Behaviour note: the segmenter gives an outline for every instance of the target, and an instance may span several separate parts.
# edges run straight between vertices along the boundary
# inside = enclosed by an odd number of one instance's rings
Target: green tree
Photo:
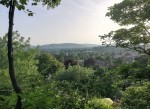
[[[89,58],[84,61],[84,66],[87,67],[92,67],[92,68],[96,67],[97,64],[97,60],[94,58]]]
[[[70,66],[68,69],[59,71],[60,72],[57,72],[54,78],[55,81],[59,81],[59,82],[63,83],[63,81],[66,81],[70,83],[71,84],[67,86],[69,87],[70,86],[72,90],[77,90],[75,89],[79,90],[80,94],[85,97],[88,92],[89,96],[91,92],[92,94],[92,89],[93,91],[92,87],[91,89],[92,85],[91,86],[92,82],[94,75],[94,71],[92,69],[80,67],[81,66]]]
[[[72,58],[70,59],[68,59],[64,61],[64,64],[66,68],[67,70],[69,66],[73,66],[78,65],[78,64],[77,60],[76,60]]]
[[[16,72],[17,81],[21,84],[21,88],[23,89],[24,94],[33,91],[38,87],[41,85],[41,80],[42,80],[40,75],[38,72],[37,68],[38,60],[35,60],[35,56],[37,51],[36,49],[31,49],[29,44],[30,40],[29,39],[25,40],[23,37],[22,38],[18,32],[13,32],[13,37],[14,55],[14,64],[15,62],[14,68]],[[0,52],[1,50],[0,57],[0,62],[3,62],[1,63],[0,64],[0,93],[1,97],[2,95],[6,97],[3,101],[5,101],[6,102],[9,97],[13,99],[15,99],[15,96],[13,96],[13,89],[11,85],[11,81],[9,80],[8,69],[7,64],[8,66],[7,53],[7,47],[6,49],[7,41],[7,34],[3,37],[1,37],[0,42]],[[2,108],[6,108],[6,106],[10,106],[10,105],[6,103],[0,103],[0,105],[5,104],[5,107]],[[12,104],[13,106],[15,105],[13,104]],[[8,100],[10,101],[9,98]],[[14,100],[13,101],[14,104]]]
[[[116,46],[127,48],[140,52],[150,55],[150,49],[148,45],[149,45],[150,41],[150,13],[150,1],[148,0],[123,0],[122,2],[108,8],[109,12],[107,12],[106,16],[110,17],[110,19],[114,21],[120,25],[125,27],[118,30],[114,31],[99,37],[103,40],[103,44],[107,44],[108,45],[114,43],[116,44]],[[111,41],[108,41],[109,40]]]
[[[21,96],[20,98],[19,94],[22,92],[20,87],[17,81],[15,74],[14,66],[13,51],[13,46],[12,39],[13,33],[12,35],[13,31],[14,19],[15,8],[17,8],[19,10],[23,10],[27,12],[29,16],[32,16],[33,14],[33,12],[26,8],[30,2],[32,6],[33,5],[37,5],[38,2],[42,2],[43,5],[47,5],[48,8],[53,8],[58,5],[59,5],[59,4],[61,0],[32,0],[34,1],[28,0],[1,0],[0,3],[2,5],[8,8],[9,8],[9,15],[8,13],[9,19],[8,36],[8,53],[9,69],[9,73],[12,84],[13,87],[16,93],[17,94],[18,94],[18,99],[16,105],[16,109],[21,109],[22,105],[21,100]]]
[[[117,77],[117,76],[114,71],[108,71],[110,70],[106,71],[102,74],[99,75],[98,72],[101,73],[103,72],[101,71],[96,71],[95,74],[96,74],[93,79],[92,84],[92,89],[93,89],[92,91],[94,96],[99,97],[105,97],[113,99],[118,99],[120,96],[120,92],[119,92],[117,87],[114,86],[114,85],[116,82],[118,78]]]
[[[122,102],[122,106],[123,108],[132,109],[145,109],[149,108],[150,104],[149,106],[150,102],[150,95],[149,97],[150,93],[150,83],[146,83],[142,86],[136,86],[127,88],[127,90],[123,93]]]
[[[57,73],[55,72],[63,68],[63,64],[59,62],[56,58],[49,53],[45,52],[43,53],[42,53],[38,56],[35,58],[39,61],[38,66],[38,70],[43,76],[48,77],[49,75],[53,75],[55,73]]]
[[[58,89],[57,90],[56,93],[57,93],[57,97],[58,95],[59,97],[58,101],[59,100],[57,105],[61,107],[58,108],[65,109],[83,109],[84,107],[84,105],[90,97],[93,90],[91,86],[92,83],[92,79],[94,75],[94,71],[91,69],[85,68],[78,66],[71,66],[67,69],[65,69],[57,72],[55,76],[54,75],[52,84],[54,84],[53,86]],[[54,104],[56,104],[55,102]]]

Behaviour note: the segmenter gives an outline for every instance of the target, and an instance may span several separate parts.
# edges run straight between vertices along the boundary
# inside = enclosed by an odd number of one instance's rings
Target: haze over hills
[[[121,47],[115,47],[115,45],[109,46],[107,47],[103,45],[93,44],[85,44],[69,43],[62,43],[58,44],[47,44],[38,46],[39,49],[43,51],[51,51],[55,50],[53,51],[58,50],[76,50],[78,49],[87,51],[86,50],[90,51],[89,50],[93,52],[96,51],[108,53],[112,53],[112,52],[116,53],[129,51],[127,52],[134,52],[129,50],[130,49],[119,48]],[[35,47],[34,45],[33,49]]]
[[[41,50],[48,49],[73,49],[84,48],[88,48],[97,47],[100,45],[92,44],[84,44],[70,43],[61,43],[59,44],[48,44],[39,46],[39,49],[43,49]]]

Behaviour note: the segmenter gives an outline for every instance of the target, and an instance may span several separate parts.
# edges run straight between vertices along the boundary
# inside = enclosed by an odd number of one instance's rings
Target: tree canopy
[[[38,59],[39,62],[38,65],[38,70],[43,76],[47,77],[51,75],[55,74],[55,72],[61,69],[63,69],[63,64],[59,62],[56,58],[49,53],[45,52],[43,54],[42,52],[39,56],[35,57]]]
[[[150,1],[148,0],[123,0],[122,2],[108,8],[109,13],[108,11],[106,15],[106,16],[110,17],[110,19],[114,21],[120,25],[120,26],[124,26],[124,27],[118,30],[109,32],[108,34],[105,34],[99,37],[102,39],[103,43],[109,45],[113,43],[114,44],[116,44],[116,46],[127,48],[140,52],[150,55],[150,49],[149,45],[150,41],[150,14],[149,16],[150,10]]]
[[[26,7],[29,5],[35,6],[39,4],[37,3],[42,3],[43,6],[47,6],[47,9],[54,8],[60,4],[61,0],[13,0],[15,4],[14,3],[15,7],[19,10],[22,10],[26,12],[29,16],[33,16],[33,12]],[[0,3],[1,4],[7,7],[8,9],[10,6],[10,2],[12,1],[8,0],[1,0]]]

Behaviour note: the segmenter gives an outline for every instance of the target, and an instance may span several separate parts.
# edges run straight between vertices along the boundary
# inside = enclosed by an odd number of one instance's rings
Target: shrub
[[[150,83],[146,83],[142,86],[134,86],[127,88],[127,89],[123,94],[122,103],[122,107],[125,107],[129,109],[147,109],[150,105]]]

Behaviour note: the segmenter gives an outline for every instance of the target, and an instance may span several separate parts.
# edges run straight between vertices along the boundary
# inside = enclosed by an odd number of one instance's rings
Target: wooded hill
[[[48,44],[39,46],[39,48],[43,50],[54,49],[72,49],[85,48],[90,48],[99,46],[100,45],[92,44],[84,44],[70,43],[62,43],[58,44]]]

